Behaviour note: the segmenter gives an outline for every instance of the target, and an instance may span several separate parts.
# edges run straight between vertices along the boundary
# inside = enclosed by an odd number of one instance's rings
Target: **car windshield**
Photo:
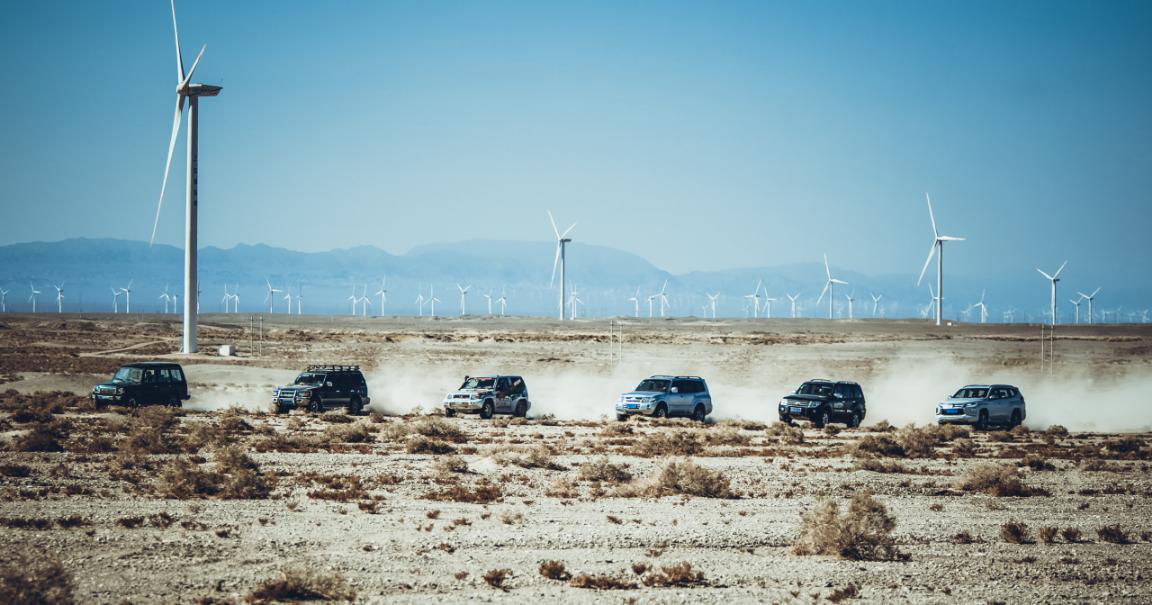
[[[323,383],[325,375],[316,373],[302,373],[295,379],[295,384],[304,385],[318,385]]]
[[[113,382],[119,382],[132,384],[136,384],[140,383],[142,375],[142,371],[140,368],[130,367],[121,367],[116,372],[113,378]]]
[[[810,383],[805,383],[797,390],[797,394],[824,396],[831,395],[834,386],[830,383]]]
[[[492,388],[495,382],[495,378],[491,377],[468,377],[460,388],[463,389],[488,389]]]
[[[953,398],[962,399],[982,399],[988,397],[988,388],[982,387],[965,387],[958,390],[953,396]]]
[[[662,379],[646,379],[639,384],[635,390],[639,392],[666,392],[668,389],[670,381]]]

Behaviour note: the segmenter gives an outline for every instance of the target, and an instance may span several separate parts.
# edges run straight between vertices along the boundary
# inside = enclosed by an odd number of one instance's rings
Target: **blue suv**
[[[642,381],[635,390],[621,395],[616,405],[617,420],[623,421],[632,415],[645,415],[657,418],[676,416],[688,417],[701,422],[711,413],[713,408],[709,389],[704,379],[696,376],[676,376],[656,375]]]

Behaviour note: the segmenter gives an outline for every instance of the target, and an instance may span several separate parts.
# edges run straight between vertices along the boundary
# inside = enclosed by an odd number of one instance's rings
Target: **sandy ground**
[[[27,476],[0,476],[0,520],[82,518],[77,527],[0,527],[0,549],[55,557],[73,572],[80,602],[179,602],[240,600],[288,565],[304,565],[323,575],[344,577],[362,602],[430,602],[471,600],[637,602],[820,602],[853,585],[859,602],[1152,602],[1149,562],[1152,555],[1152,480],[1148,474],[1152,329],[1141,326],[1059,327],[1054,358],[1041,366],[1039,326],[935,326],[920,322],[872,321],[557,321],[514,319],[277,318],[260,328],[247,316],[205,316],[198,356],[173,355],[180,329],[175,316],[5,316],[0,323],[0,390],[82,393],[126,360],[173,358],[184,364],[196,396],[164,432],[179,444],[168,453],[150,453],[128,445],[145,419],[116,410],[91,410],[76,402],[53,416],[72,422],[61,453],[10,452],[32,425],[13,416],[29,398],[5,394],[0,465],[28,468]],[[860,471],[855,446],[874,432],[805,430],[803,443],[784,442],[768,428],[780,396],[815,376],[858,380],[869,401],[868,425],[930,423],[934,403],[964,383],[1001,381],[1019,385],[1029,403],[1028,434],[982,433],[934,445],[925,458],[893,458],[894,472]],[[419,425],[464,375],[486,372],[524,374],[534,401],[531,421],[444,419],[462,433],[452,447],[467,472],[444,471],[444,455],[413,451],[405,428]],[[896,521],[893,537],[908,561],[859,561],[792,554],[803,510],[862,491],[872,492]],[[343,414],[274,416],[261,413],[275,384],[289,381],[306,363],[360,363],[367,374],[377,416],[343,424]],[[714,425],[629,423],[633,433],[618,432],[609,416],[617,395],[651,373],[688,373],[707,377],[715,400]],[[185,457],[198,468],[215,469],[219,448],[232,443],[248,453],[276,486],[262,498],[175,497],[162,487],[167,465]],[[720,474],[737,497],[625,495],[625,486],[651,484],[669,462],[686,459]],[[1048,495],[997,497],[957,488],[966,474],[989,463],[1018,468],[1025,483]],[[638,584],[627,590],[594,590],[543,577],[537,570],[542,560],[561,560],[571,574],[614,574]],[[1009,520],[1027,524],[1035,541],[1042,526],[1082,530],[1081,542],[1007,544],[999,532]],[[687,561],[704,576],[700,586],[645,587],[644,582],[662,567]],[[499,485],[499,497],[486,504],[430,498],[439,489]],[[581,468],[604,460],[625,466],[634,479],[617,484],[585,480]],[[665,433],[699,441],[700,448],[645,455],[640,444]],[[545,451],[549,467],[525,468],[507,460],[509,452]],[[316,487],[334,477],[357,477],[363,485],[334,495]],[[122,520],[160,513],[175,519],[128,529]],[[1133,543],[1109,543],[1096,531],[1115,524]],[[481,576],[493,569],[511,570],[502,590],[490,586]],[[331,433],[360,426],[368,438],[351,444]],[[211,353],[224,342],[238,344],[241,355],[225,359]],[[207,432],[240,418],[247,428]],[[1072,434],[1040,432],[1054,424],[1066,426]],[[637,575],[630,567],[642,562],[656,569]],[[955,543],[958,532],[969,532],[972,543]],[[124,468],[128,453],[144,466]]]

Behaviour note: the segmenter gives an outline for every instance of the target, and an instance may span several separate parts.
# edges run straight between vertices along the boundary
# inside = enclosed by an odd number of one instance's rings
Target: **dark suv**
[[[844,422],[850,427],[858,427],[866,415],[866,401],[861,388],[856,382],[832,381],[824,379],[813,379],[804,383],[792,394],[786,396],[779,402],[779,417],[781,421],[789,424],[798,419],[811,421],[815,427],[820,428],[831,422]]]
[[[113,403],[122,403],[132,407],[151,404],[162,404],[174,407],[179,407],[190,398],[185,374],[179,364],[167,362],[141,362],[124,365],[117,370],[111,380],[93,387],[90,396],[97,406]]]
[[[339,407],[345,407],[350,414],[360,414],[371,402],[364,377],[359,366],[309,366],[306,371],[302,372],[291,385],[276,387],[273,402],[278,413],[286,413],[297,407],[304,407],[310,412],[320,412]]]

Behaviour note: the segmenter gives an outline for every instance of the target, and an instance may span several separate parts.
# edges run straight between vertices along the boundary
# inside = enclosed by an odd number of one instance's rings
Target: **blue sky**
[[[1152,257],[1147,231],[1152,217],[1152,3],[1144,2],[429,2],[242,2],[183,0],[177,6],[186,61],[208,43],[196,80],[225,86],[221,97],[201,102],[201,244],[223,246],[259,242],[309,251],[371,243],[398,254],[417,244],[473,238],[535,240],[550,238],[546,207],[565,223],[577,220],[576,239],[632,251],[671,271],[813,262],[826,250],[835,265],[874,274],[918,272],[931,238],[923,195],[930,191],[944,232],[970,238],[947,249],[950,270],[1037,278],[1033,266],[1052,269],[1067,257],[1069,274],[1096,283],[1119,279],[1128,261]],[[0,3],[0,64],[10,91],[0,98],[1,243],[84,236],[148,239],[175,100],[174,51],[167,2],[155,1]],[[179,245],[182,231],[182,154],[177,155],[159,240]]]

